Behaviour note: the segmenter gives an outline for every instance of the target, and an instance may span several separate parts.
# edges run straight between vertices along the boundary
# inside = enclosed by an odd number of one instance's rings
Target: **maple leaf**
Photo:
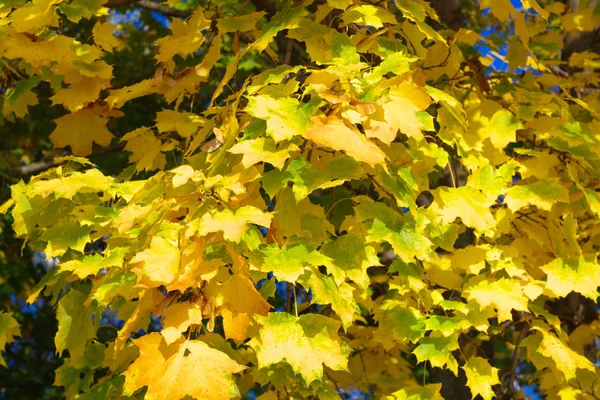
[[[149,288],[167,285],[175,280],[178,276],[180,263],[180,252],[176,243],[162,237],[156,236],[151,239],[150,247],[141,252],[136,254],[130,261],[131,264],[142,263],[140,268],[134,269],[139,277],[139,284]]]
[[[507,190],[505,201],[507,205],[512,211],[516,211],[528,205],[534,205],[540,208],[549,211],[556,202],[568,203],[569,199],[568,190],[555,179],[541,180],[529,185],[518,186],[514,186]]]
[[[542,326],[535,326],[536,333],[525,338],[521,343],[528,351],[528,355],[531,359],[536,367],[541,369],[547,366],[559,376],[563,376],[567,381],[576,378],[578,369],[587,370],[591,372],[596,372],[595,367],[588,359],[569,348],[564,342],[548,331],[548,327]]]
[[[312,295],[312,302],[318,304],[330,304],[332,308],[340,318],[345,330],[352,325],[355,319],[355,314],[360,314],[360,310],[353,297],[354,288],[345,282],[336,284],[332,277],[323,276],[318,270],[312,268],[307,278],[303,278],[300,282],[305,287],[311,289]]]
[[[423,124],[417,115],[416,112],[425,110],[431,104],[431,100],[425,89],[413,83],[404,80],[402,83],[390,89],[388,100],[381,105],[383,111],[383,115],[375,115],[368,120],[366,131],[368,136],[376,137],[386,143],[390,143],[395,137],[398,130],[406,135],[414,137],[420,137]]]
[[[242,154],[243,156],[242,163],[246,168],[260,162],[265,162],[271,164],[279,169],[282,169],[287,159],[290,158],[290,152],[296,151],[300,148],[293,144],[284,145],[277,148],[273,139],[267,138],[258,138],[256,139],[248,140],[238,143],[230,148],[229,151],[234,154]]]
[[[290,139],[305,132],[310,125],[311,121],[307,112],[296,99],[285,97],[275,98],[268,95],[257,95],[248,98],[248,102],[245,111],[252,116],[266,120],[267,126],[266,132],[277,142]]]
[[[498,321],[512,320],[511,310],[522,311],[528,311],[529,300],[525,295],[523,289],[518,281],[510,279],[502,278],[495,281],[485,279],[474,279],[470,286],[465,291],[466,300],[476,300],[479,305],[483,308],[490,306],[494,306],[498,311]]]
[[[20,328],[18,323],[11,314],[3,311],[0,311],[0,351],[4,350],[7,343],[13,342],[15,336],[20,336]],[[0,366],[6,366],[4,358],[0,356]]]
[[[443,336],[435,332],[429,336],[421,339],[413,352],[416,357],[418,362],[429,361],[433,367],[446,367],[457,375],[458,369],[458,364],[451,352],[459,348],[458,341],[458,335]]]
[[[391,394],[387,399],[392,400],[443,400],[440,391],[443,384],[430,384],[425,386],[417,386],[404,388]]]
[[[465,365],[460,368],[464,369],[467,379],[467,383],[474,397],[480,395],[485,400],[491,400],[495,395],[492,386],[501,383],[498,377],[498,373],[499,369],[491,366],[486,359],[479,357],[473,357],[468,359]]]
[[[301,242],[290,245],[285,245],[280,248],[274,244],[262,248],[254,252],[251,257],[251,263],[259,269],[266,272],[273,272],[278,279],[289,282],[296,282],[301,275],[307,270],[307,266],[311,265],[317,267],[321,265],[327,266],[331,266],[331,260],[314,249],[314,246]]]
[[[222,269],[220,276],[213,278],[207,287],[206,292],[209,297],[214,298],[221,307],[220,312],[223,317],[224,328],[226,337],[241,341],[247,338],[247,332],[252,316],[256,316],[266,315],[271,307],[269,303],[264,300],[249,277],[240,271],[231,275],[227,269]]]
[[[113,136],[106,127],[108,120],[96,114],[92,108],[86,108],[73,113],[67,114],[54,120],[56,127],[49,138],[53,141],[55,147],[61,147],[70,146],[71,150],[74,155],[85,156],[92,153],[92,143],[94,142],[101,146],[108,146],[112,140]]]
[[[166,158],[163,152],[171,149],[168,144],[163,144],[161,140],[148,128],[142,127],[126,134],[120,140],[128,142],[124,149],[133,152],[129,162],[135,162],[137,171],[145,170],[150,171],[157,169],[162,169],[166,163]]]
[[[47,257],[61,256],[70,248],[83,254],[86,245],[90,240],[90,227],[81,225],[74,223],[69,223],[71,224],[61,225],[48,229],[41,235],[40,239],[47,241],[47,245],[44,251]]]
[[[156,127],[159,132],[164,132],[175,131],[183,137],[188,138],[198,131],[206,122],[204,118],[192,113],[184,113],[171,110],[164,110],[157,113],[156,122]]]
[[[477,190],[469,187],[460,187],[458,188],[438,188],[438,194],[443,204],[440,210],[438,211],[442,218],[442,222],[446,224],[451,223],[459,216],[465,225],[480,230],[484,230],[494,225],[494,220],[489,210],[489,204],[490,202],[484,194]]]
[[[350,128],[342,119],[334,117],[315,117],[311,119],[313,123],[311,128],[301,133],[303,137],[312,141],[319,145],[344,152],[358,161],[364,162],[372,166],[379,164],[384,164],[387,157],[382,150],[355,129]]]
[[[192,226],[197,229],[199,235],[205,235],[209,233],[222,231],[224,239],[239,242],[248,227],[248,223],[252,223],[261,226],[270,226],[272,217],[271,213],[265,213],[259,209],[253,206],[243,206],[236,210],[225,209],[220,211],[217,210],[204,214],[201,219],[192,221]]]
[[[168,346],[160,334],[153,332],[133,341],[140,350],[140,355],[123,374],[125,376],[124,395],[132,395],[137,389],[147,386],[145,398],[151,400],[178,400],[188,396],[198,399],[214,400],[235,398],[240,395],[232,375],[243,371],[246,367],[240,365],[225,354],[200,341],[188,341],[182,337]],[[152,368],[147,367],[152,364]]]
[[[104,257],[99,254],[95,254],[90,256],[85,256],[80,260],[78,259],[65,262],[60,264],[60,269],[62,270],[74,272],[80,279],[83,279],[90,275],[95,275],[102,269],[116,266],[119,267],[123,265],[123,253],[118,249],[115,251],[110,251],[108,255]]]
[[[82,357],[89,340],[96,336],[96,329],[92,317],[92,308],[84,306],[87,295],[79,290],[71,289],[58,303],[57,313],[58,325],[58,331],[55,338],[56,351],[60,354],[65,350],[68,350],[72,361]]]
[[[338,284],[344,281],[346,277],[351,280],[364,290],[366,290],[370,284],[370,279],[367,273],[367,268],[379,265],[379,259],[374,248],[370,246],[365,246],[363,238],[356,234],[350,234],[339,236],[335,241],[325,243],[320,252],[325,256],[331,259],[331,265],[327,265],[328,271],[330,272]]]
[[[92,32],[94,38],[94,42],[104,50],[108,52],[112,52],[114,48],[118,47],[122,43],[118,38],[114,36],[114,26],[108,22],[103,23],[98,21],[93,27]]]
[[[381,341],[387,349],[392,349],[396,340],[403,344],[408,340],[415,343],[425,335],[425,318],[418,310],[411,308],[403,308],[398,301],[393,300],[384,302],[376,314],[376,320],[379,321],[379,326],[375,335],[375,339]]]
[[[557,297],[566,297],[571,291],[578,292],[594,301],[598,296],[598,282],[600,282],[600,266],[595,262],[589,262],[582,257],[577,260],[565,260],[558,258],[540,268],[547,274],[546,288],[553,292]]]
[[[187,302],[181,302],[170,306],[162,314],[164,318],[163,327],[161,333],[167,345],[170,345],[178,340],[183,332],[193,324],[202,324],[203,315],[202,314],[201,306],[198,304]]]
[[[303,315],[297,318],[287,313],[271,313],[266,317],[257,317],[258,322],[262,325],[259,331],[259,336],[251,340],[248,345],[254,349],[257,355],[259,368],[265,368],[283,361],[289,364],[295,373],[301,375],[307,385],[323,377],[323,365],[335,370],[347,370],[347,357],[351,351],[347,344],[341,341],[337,334],[341,323],[320,315]]]

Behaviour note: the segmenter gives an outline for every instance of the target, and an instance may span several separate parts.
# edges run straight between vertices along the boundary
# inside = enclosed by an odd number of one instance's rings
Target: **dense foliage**
[[[518,9],[508,0],[464,2],[465,27],[451,31],[425,0],[198,1],[48,0],[6,0],[0,3],[0,58],[4,96],[2,107],[3,179],[12,185],[4,192],[0,288],[0,347],[8,352],[2,376],[16,379],[28,368],[39,368],[12,357],[25,347],[41,349],[36,362],[56,368],[54,382],[70,398],[220,399],[239,398],[380,398],[413,399],[512,398],[526,387],[554,399],[600,399],[598,372],[598,287],[600,283],[600,113],[598,55],[586,49],[564,56],[563,44],[599,26],[600,5],[582,0],[576,10],[558,1],[524,0]],[[47,317],[54,310],[58,324],[35,328],[35,320],[22,311],[26,301]],[[132,25],[106,9],[137,6]],[[50,263],[32,266],[22,259],[31,252],[43,252]],[[54,335],[54,349],[38,337],[41,329]],[[0,395],[21,396],[4,383]],[[44,396],[60,395],[44,388]]]

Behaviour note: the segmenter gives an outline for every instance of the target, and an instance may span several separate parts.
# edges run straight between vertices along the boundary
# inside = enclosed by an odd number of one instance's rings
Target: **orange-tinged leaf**
[[[136,360],[125,372],[124,394],[131,395],[138,389],[147,386],[148,388],[144,398],[150,400],[178,400],[188,396],[201,400],[228,400],[239,396],[240,394],[232,375],[238,373],[247,368],[240,365],[224,353],[210,347],[206,343],[199,341],[187,341],[183,337],[168,346],[159,333],[151,333],[133,341],[140,349],[140,355]]]
[[[312,117],[313,124],[310,129],[302,133],[302,136],[321,146],[344,152],[358,161],[364,162],[372,166],[379,164],[383,165],[387,157],[383,151],[376,145],[355,129],[350,128],[342,119],[335,117]]]
[[[221,312],[223,319],[225,334],[227,338],[231,338],[241,342],[247,338],[247,330],[250,323],[250,319],[255,315],[266,315],[271,307],[269,303],[264,300],[249,277],[238,271],[231,276],[227,270],[222,270],[220,276],[224,280],[215,278],[210,282],[206,289],[206,296],[217,299],[217,303],[222,307]]]

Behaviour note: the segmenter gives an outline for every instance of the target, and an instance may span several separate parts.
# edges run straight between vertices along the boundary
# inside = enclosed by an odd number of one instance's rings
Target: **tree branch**
[[[177,9],[167,6],[163,4],[157,3],[151,0],[110,0],[103,6],[110,8],[115,8],[130,4],[134,4],[139,7],[152,11],[155,11],[165,15],[177,18],[186,18],[190,16],[192,12]]]
[[[50,160],[48,161],[44,161],[36,162],[23,166],[13,169],[8,172],[9,175],[15,177],[21,177],[28,176],[40,173],[47,170],[58,166],[66,163],[66,161],[60,162],[56,160]],[[92,157],[106,154],[123,150],[125,146],[123,142],[103,148],[101,148],[95,151],[87,157]]]

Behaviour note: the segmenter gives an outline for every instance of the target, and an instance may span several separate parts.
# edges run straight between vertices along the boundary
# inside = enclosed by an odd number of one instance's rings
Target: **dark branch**
[[[9,171],[9,175],[15,177],[21,177],[28,176],[40,173],[47,170],[58,166],[67,162],[65,161],[60,162],[55,160],[50,160],[48,161],[44,161],[36,162],[23,166],[13,169]],[[122,151],[125,146],[123,142],[103,148],[101,148],[93,152],[89,157],[92,157],[114,152]]]
[[[130,4],[134,4],[140,7],[151,11],[155,11],[165,15],[177,18],[186,18],[190,16],[192,12],[180,10],[158,3],[154,2],[151,0],[109,0],[104,6],[110,8],[115,8]]]

